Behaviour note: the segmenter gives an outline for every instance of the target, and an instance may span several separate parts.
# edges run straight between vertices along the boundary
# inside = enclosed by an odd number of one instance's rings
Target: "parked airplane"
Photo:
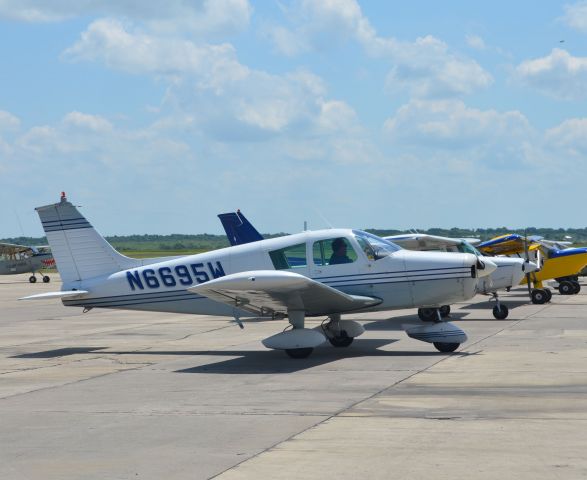
[[[525,272],[533,271],[537,268],[535,264],[523,260],[504,257],[492,257],[490,261],[498,267],[492,273],[479,279],[477,292],[490,295],[496,301],[496,305],[493,309],[493,314],[496,319],[505,319],[509,314],[508,306],[500,302],[497,291],[519,284]],[[458,239],[422,234],[405,234],[383,238],[409,250],[422,251],[434,251],[470,253],[482,258],[481,253],[477,250],[465,239]],[[239,209],[235,212],[218,214],[231,245],[237,245],[262,240],[263,236],[257,231]],[[422,307],[418,309],[418,314],[421,320],[428,321],[432,320],[437,316],[436,308],[431,308]],[[438,310],[443,318],[450,314],[450,305],[443,305]],[[482,261],[486,261],[485,257]]]
[[[55,262],[48,246],[35,247],[5,243],[0,243],[0,275],[7,275],[31,272],[32,274],[29,278],[30,283],[34,283],[37,281],[36,272],[41,273],[42,281],[47,284],[51,279],[47,274],[42,274],[41,270],[55,266]]]
[[[497,237],[478,245],[478,249],[485,254],[494,255],[522,256],[527,255],[530,260],[542,265],[539,271],[532,272],[529,276],[532,302],[536,304],[542,304],[550,301],[552,295],[549,289],[544,287],[543,281],[577,275],[587,264],[587,248],[569,248],[560,250],[541,243],[538,239],[527,238],[516,234],[510,234]],[[578,293],[580,286],[578,282],[565,281],[560,282],[559,290],[560,294],[569,294]],[[523,278],[521,284],[528,284],[528,278]]]
[[[169,260],[147,265],[141,260],[128,258],[116,252],[63,195],[60,202],[37,208],[63,282],[61,291],[29,296],[24,299],[60,298],[64,305],[82,307],[85,311],[97,307],[230,316],[242,327],[241,317],[253,316],[268,320],[287,318],[292,328],[263,340],[265,347],[285,350],[288,355],[300,358],[308,356],[314,348],[327,340],[335,346],[347,346],[365,330],[359,322],[341,319],[341,314],[425,306],[434,307],[471,298],[475,294],[479,277],[490,273],[496,267],[490,263],[483,264],[472,254],[456,254],[411,252],[363,231],[344,229],[311,231]],[[438,317],[434,321],[405,326],[409,337],[433,344],[440,352],[453,352],[468,337],[460,328]],[[329,316],[318,330],[305,328],[305,317]]]
[[[536,271],[538,267],[535,263],[519,258],[501,257],[493,256],[489,258],[498,268],[489,275],[480,279],[478,291],[483,294],[490,295],[496,303],[492,312],[496,319],[504,319],[508,317],[509,311],[508,306],[500,302],[497,291],[519,285],[523,278],[529,273]],[[385,239],[411,250],[424,251],[444,251],[449,252],[472,253],[487,260],[474,246],[470,244],[469,239],[458,239],[417,233],[415,234],[406,234],[384,237]],[[427,311],[421,311],[419,316],[431,314]],[[443,306],[445,312],[450,312],[450,306]]]

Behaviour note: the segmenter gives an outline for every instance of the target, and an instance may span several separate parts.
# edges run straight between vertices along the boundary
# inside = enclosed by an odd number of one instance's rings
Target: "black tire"
[[[49,283],[50,281],[50,277],[46,275],[42,277],[43,283]]]
[[[567,280],[563,280],[565,281],[560,282],[558,289],[561,295],[571,295],[574,293],[575,289],[573,283]]]
[[[552,291],[548,288],[544,288],[544,292],[545,291],[547,295],[547,299],[546,301],[547,303],[551,301],[552,297]]]
[[[353,342],[354,338],[347,335],[346,331],[343,330],[339,336],[332,337],[328,337],[329,342],[335,347],[346,347],[350,346]]]
[[[436,309],[432,308],[419,308],[418,311],[418,315],[420,319],[424,322],[434,322],[438,320],[437,314],[436,313]]]
[[[307,358],[312,352],[313,350],[312,346],[307,348],[303,348],[287,349],[285,351],[288,356],[292,358],[299,359]]]
[[[503,304],[500,304],[498,308],[498,305],[497,305],[493,307],[493,315],[495,319],[502,320],[507,318],[509,314],[509,310],[507,306]]]
[[[580,292],[581,288],[581,286],[579,282],[577,281],[572,281],[571,283],[573,284],[574,288],[574,294],[578,294]]]
[[[442,318],[445,318],[449,316],[450,315],[451,309],[449,305],[444,305],[439,308],[439,311]]]
[[[541,289],[533,289],[531,293],[531,299],[533,304],[543,304],[547,302],[548,295],[546,291]]]
[[[438,342],[434,342],[433,344],[435,348],[439,351],[443,353],[450,353],[455,351],[460,345],[460,343],[452,343]]]
[[[37,278],[35,276],[31,276],[30,278],[29,276],[29,282],[31,283],[35,283],[37,282]]]

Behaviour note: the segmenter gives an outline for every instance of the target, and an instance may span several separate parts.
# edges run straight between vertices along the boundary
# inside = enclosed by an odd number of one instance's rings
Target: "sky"
[[[587,181],[587,1],[515,1],[472,2],[465,0],[392,2],[344,0],[150,0],[0,0],[0,238],[43,235],[34,207],[57,202],[62,190],[103,235],[222,233],[216,214],[240,208],[261,232],[298,232],[306,220],[310,229],[334,227],[417,229],[436,227],[586,227],[587,221],[582,205]]]

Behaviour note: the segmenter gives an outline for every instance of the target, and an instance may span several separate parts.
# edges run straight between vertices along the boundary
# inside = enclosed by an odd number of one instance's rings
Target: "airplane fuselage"
[[[188,287],[233,273],[264,270],[276,270],[275,253],[297,245],[299,252],[286,270],[297,273],[349,294],[380,298],[381,303],[366,310],[382,310],[440,305],[466,300],[475,295],[478,281],[475,271],[476,257],[471,254],[450,254],[434,252],[414,252],[400,249],[379,259],[369,258],[350,230],[327,230],[315,232],[309,232],[237,246],[200,254],[187,256],[120,271],[109,275],[68,283],[63,289],[85,290],[90,293],[83,298],[63,300],[64,305],[74,306],[131,309],[181,313],[246,316],[251,314],[187,291]],[[339,264],[324,264],[316,259],[316,245],[344,236],[355,251],[355,261]]]
[[[0,275],[8,275],[25,273],[34,272],[54,266],[54,262],[51,266],[52,256],[50,253],[40,253],[29,257],[21,258],[5,258],[0,260]]]

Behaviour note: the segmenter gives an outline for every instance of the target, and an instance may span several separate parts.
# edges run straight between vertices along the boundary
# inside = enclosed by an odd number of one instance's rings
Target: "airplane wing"
[[[524,254],[524,237],[516,234],[511,234],[509,235],[503,235],[481,243],[476,246],[482,252],[491,255]],[[530,248],[532,241],[528,238],[528,245]]]
[[[386,239],[404,248],[411,250],[420,250],[424,251],[429,250],[444,250],[453,247],[459,247],[464,241],[471,244],[475,244],[479,242],[479,239],[471,238],[454,238],[423,234],[415,233],[413,234],[406,234],[384,237]]]
[[[21,245],[5,243],[0,243],[0,255],[13,255],[19,253],[24,253],[28,252],[32,254],[33,250],[30,246],[25,246]]]
[[[188,290],[219,302],[240,308],[258,315],[267,316],[275,313],[286,314],[288,310],[303,310],[308,316],[322,315],[352,311],[376,305],[382,302],[380,298],[361,296],[347,294],[297,273],[268,270],[266,271],[253,271],[237,273],[218,278],[205,283],[189,287]]]

